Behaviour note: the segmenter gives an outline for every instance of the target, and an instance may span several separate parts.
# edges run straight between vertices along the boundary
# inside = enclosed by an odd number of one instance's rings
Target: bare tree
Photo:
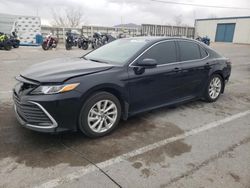
[[[76,8],[70,7],[72,8],[67,8],[60,10],[56,10],[52,9],[52,13],[53,19],[52,24],[53,26],[66,27],[79,27],[83,22],[83,16],[84,16],[82,11],[80,8]]]
[[[183,17],[180,13],[180,15],[174,17],[174,19],[176,26],[180,26],[182,23]]]

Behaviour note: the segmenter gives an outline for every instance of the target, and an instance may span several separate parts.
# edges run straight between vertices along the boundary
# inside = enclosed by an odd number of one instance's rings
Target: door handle
[[[210,64],[208,63],[206,63],[204,67],[206,68],[204,69],[211,69]]]
[[[180,72],[181,70],[181,68],[177,67],[175,67],[174,70],[176,72]]]

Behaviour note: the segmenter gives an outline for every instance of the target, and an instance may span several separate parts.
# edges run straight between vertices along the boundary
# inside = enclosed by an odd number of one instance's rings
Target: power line
[[[159,0],[151,0],[151,1],[163,3],[168,4],[174,4],[181,5],[192,6],[201,7],[216,8],[231,9],[235,9],[246,10],[250,10],[250,8],[240,7],[236,7],[220,6],[205,5],[199,4],[188,3],[176,2],[169,1]]]

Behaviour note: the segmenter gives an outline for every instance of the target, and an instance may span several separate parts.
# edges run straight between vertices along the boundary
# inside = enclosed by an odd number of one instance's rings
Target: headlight
[[[78,83],[72,83],[74,84],[70,84],[56,85],[40,86],[31,92],[31,94],[52,94],[61,93],[73,90],[80,84]]]

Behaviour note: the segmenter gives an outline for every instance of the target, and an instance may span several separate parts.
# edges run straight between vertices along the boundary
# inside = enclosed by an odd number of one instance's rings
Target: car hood
[[[43,62],[43,63],[36,64],[30,67],[20,74],[22,77],[42,83],[63,82],[68,79],[74,77],[95,73],[107,70],[113,67],[113,65],[85,60],[82,58],[58,58],[60,59],[55,59]]]

